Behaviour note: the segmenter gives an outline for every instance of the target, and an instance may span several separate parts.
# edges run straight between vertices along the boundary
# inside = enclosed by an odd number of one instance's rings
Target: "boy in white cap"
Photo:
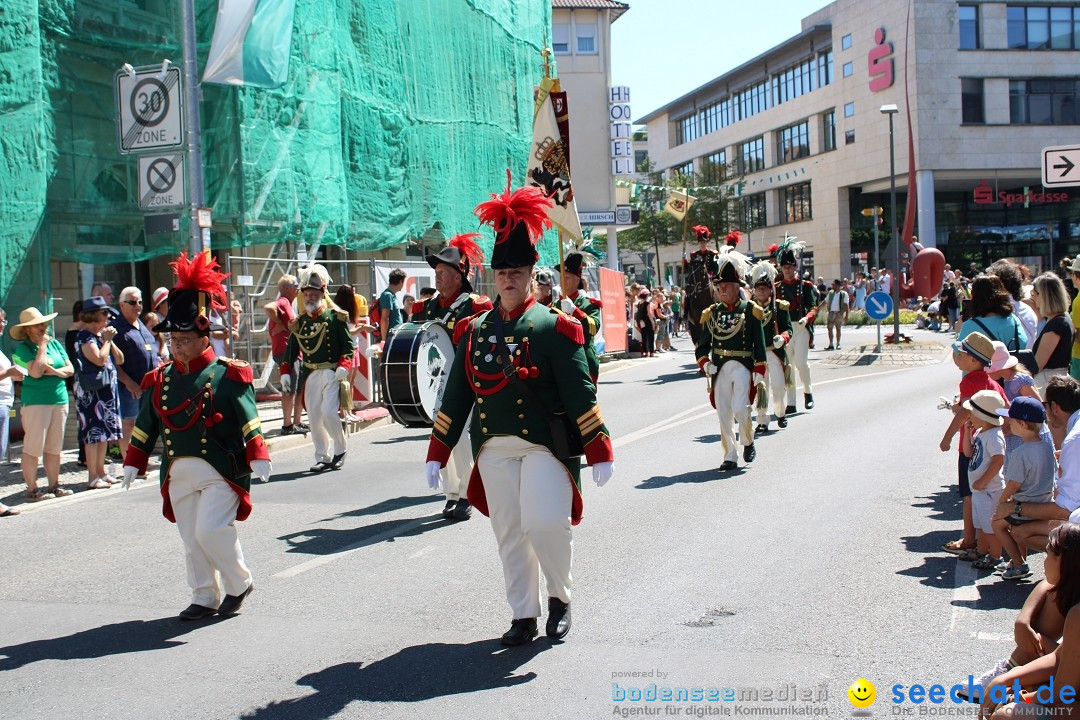
[[[963,408],[970,413],[965,434],[961,436],[961,451],[968,459],[968,479],[972,493],[972,514],[977,533],[977,558],[972,565],[979,570],[993,570],[1001,561],[1001,542],[995,535],[992,520],[1000,497],[1005,486],[1003,474],[1005,443],[1001,428],[1003,422],[998,413],[1005,407],[1005,399],[994,390],[981,390],[963,403]]]

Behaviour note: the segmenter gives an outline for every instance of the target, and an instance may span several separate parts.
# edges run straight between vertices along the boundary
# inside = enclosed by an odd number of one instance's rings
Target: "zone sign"
[[[122,71],[116,74],[115,83],[118,124],[118,143],[121,154],[153,150],[175,148],[185,144],[180,69],[172,66],[162,72],[160,65],[149,68],[139,68],[130,75]]]

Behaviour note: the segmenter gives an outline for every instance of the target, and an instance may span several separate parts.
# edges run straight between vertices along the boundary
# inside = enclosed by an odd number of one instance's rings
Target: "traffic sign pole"
[[[187,118],[186,124],[188,153],[187,166],[189,180],[190,254],[194,255],[210,248],[209,228],[205,234],[199,226],[198,217],[198,210],[205,206],[205,192],[201,146],[200,88],[197,67],[194,0],[181,0],[184,87]]]

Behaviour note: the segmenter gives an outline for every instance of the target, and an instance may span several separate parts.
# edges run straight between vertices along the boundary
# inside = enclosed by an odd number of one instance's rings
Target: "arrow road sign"
[[[866,298],[865,305],[867,316],[872,320],[880,322],[892,314],[893,306],[892,299],[889,294],[882,291],[876,291],[869,294]]]
[[[184,142],[181,81],[179,68],[171,67],[163,73],[160,66],[149,68],[139,68],[132,76],[121,71],[115,75],[115,86],[118,120],[118,142],[120,152],[124,154],[143,151],[180,147]]]
[[[1043,187],[1080,186],[1080,167],[1080,146],[1057,146],[1043,149],[1041,154],[1042,176]]]
[[[186,206],[184,187],[184,155],[179,153],[165,156],[139,156],[139,186],[140,208],[150,210]]]

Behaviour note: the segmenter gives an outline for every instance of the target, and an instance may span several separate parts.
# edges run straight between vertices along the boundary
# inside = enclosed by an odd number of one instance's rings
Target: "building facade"
[[[1044,189],[1041,184],[1042,148],[1072,143],[1080,123],[1080,2],[885,0],[875,3],[839,0],[804,18],[801,33],[636,121],[648,125],[649,159],[670,172],[691,169],[700,174],[716,161],[731,165],[741,183],[742,227],[756,253],[791,234],[807,244],[807,269],[831,280],[886,261],[893,255],[883,236],[880,261],[875,260],[872,221],[860,212],[877,205],[886,209],[882,236],[889,234],[890,147],[889,120],[881,106],[893,104],[897,226],[903,227],[908,192],[917,199],[912,231],[925,246],[937,246],[955,268],[1011,256],[1043,271],[1080,252],[1080,192],[1067,187]]]

